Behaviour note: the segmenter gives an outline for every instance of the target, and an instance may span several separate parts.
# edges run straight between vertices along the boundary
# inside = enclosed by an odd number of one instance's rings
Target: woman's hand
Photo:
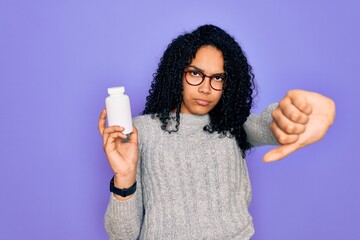
[[[117,188],[127,188],[131,187],[136,180],[136,167],[138,159],[138,138],[137,129],[133,126],[133,131],[130,135],[130,140],[126,142],[123,141],[128,137],[123,132],[124,128],[120,126],[111,126],[106,129],[106,109],[103,109],[100,115],[98,124],[98,128],[101,135],[103,139],[103,147],[107,157],[110,166],[114,172],[114,183]]]
[[[288,92],[286,96],[279,102],[279,106],[272,112],[273,120],[271,124],[271,129],[278,142],[282,145],[268,152],[264,157],[264,161],[267,162],[279,160],[291,153],[303,147],[321,140],[333,122],[335,117],[335,104],[333,100],[317,93],[301,90],[293,90]]]

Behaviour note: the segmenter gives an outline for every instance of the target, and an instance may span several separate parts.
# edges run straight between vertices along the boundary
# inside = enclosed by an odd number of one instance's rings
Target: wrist
[[[125,165],[116,166],[112,167],[113,173],[114,171],[114,176],[118,178],[127,178],[135,174],[136,176],[137,164],[132,165],[132,164],[127,165],[123,164]]]
[[[133,185],[131,187],[127,188],[119,188],[115,187],[114,182],[114,177],[113,177],[110,182],[110,192],[113,192],[116,198],[122,200],[124,200],[122,199],[130,197],[135,193],[136,189],[137,182],[135,181]]]
[[[122,189],[131,187],[135,182],[136,180],[136,171],[132,172],[127,174],[128,175],[124,175],[116,174],[115,172],[114,179],[114,185],[117,189],[118,188]]]

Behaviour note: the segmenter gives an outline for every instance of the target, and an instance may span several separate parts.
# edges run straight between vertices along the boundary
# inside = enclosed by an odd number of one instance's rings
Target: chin
[[[209,113],[209,112],[215,107],[211,104],[207,106],[201,106],[196,104],[192,105],[185,105],[183,104],[181,108],[180,113],[189,114],[200,115],[204,115]]]
[[[197,107],[195,108],[190,110],[190,113],[197,115],[204,115],[209,113],[212,109],[212,108]]]

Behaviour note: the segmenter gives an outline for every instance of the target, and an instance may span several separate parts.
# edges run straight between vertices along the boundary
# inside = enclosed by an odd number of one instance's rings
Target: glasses
[[[219,74],[215,74],[211,76],[206,75],[202,72],[198,70],[194,69],[188,69],[184,71],[184,73],[185,79],[188,84],[194,86],[196,86],[201,85],[207,76],[210,80],[210,84],[211,88],[217,91],[222,91],[225,86],[225,80],[226,78],[225,73]]]

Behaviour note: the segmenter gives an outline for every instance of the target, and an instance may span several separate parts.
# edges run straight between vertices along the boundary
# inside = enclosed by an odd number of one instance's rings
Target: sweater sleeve
[[[143,203],[142,191],[141,172],[141,144],[139,126],[135,126],[138,128],[139,137],[139,159],[137,163],[137,175],[136,179],[137,183],[137,187],[135,193],[131,198],[124,201],[117,200],[111,192],[110,198],[104,219],[104,223],[107,234],[108,233],[110,240],[122,240],[137,239],[140,233],[141,226],[143,219],[144,210]]]
[[[106,230],[109,236],[110,240],[116,240],[125,239],[123,240],[135,239],[139,236],[141,225],[143,217],[143,208],[142,193],[141,178],[139,172],[139,168],[138,166],[137,179],[137,187],[136,191],[133,196],[129,199],[124,201],[117,200],[111,192],[110,198],[106,212],[104,222]],[[139,161],[138,164],[139,167]]]
[[[279,144],[273,134],[270,128],[270,124],[272,121],[272,117],[271,112],[279,105],[276,103],[270,105],[260,114],[259,115],[251,114],[250,115],[247,120],[244,124],[244,128],[246,132],[249,143],[253,146],[272,145],[277,145]]]

